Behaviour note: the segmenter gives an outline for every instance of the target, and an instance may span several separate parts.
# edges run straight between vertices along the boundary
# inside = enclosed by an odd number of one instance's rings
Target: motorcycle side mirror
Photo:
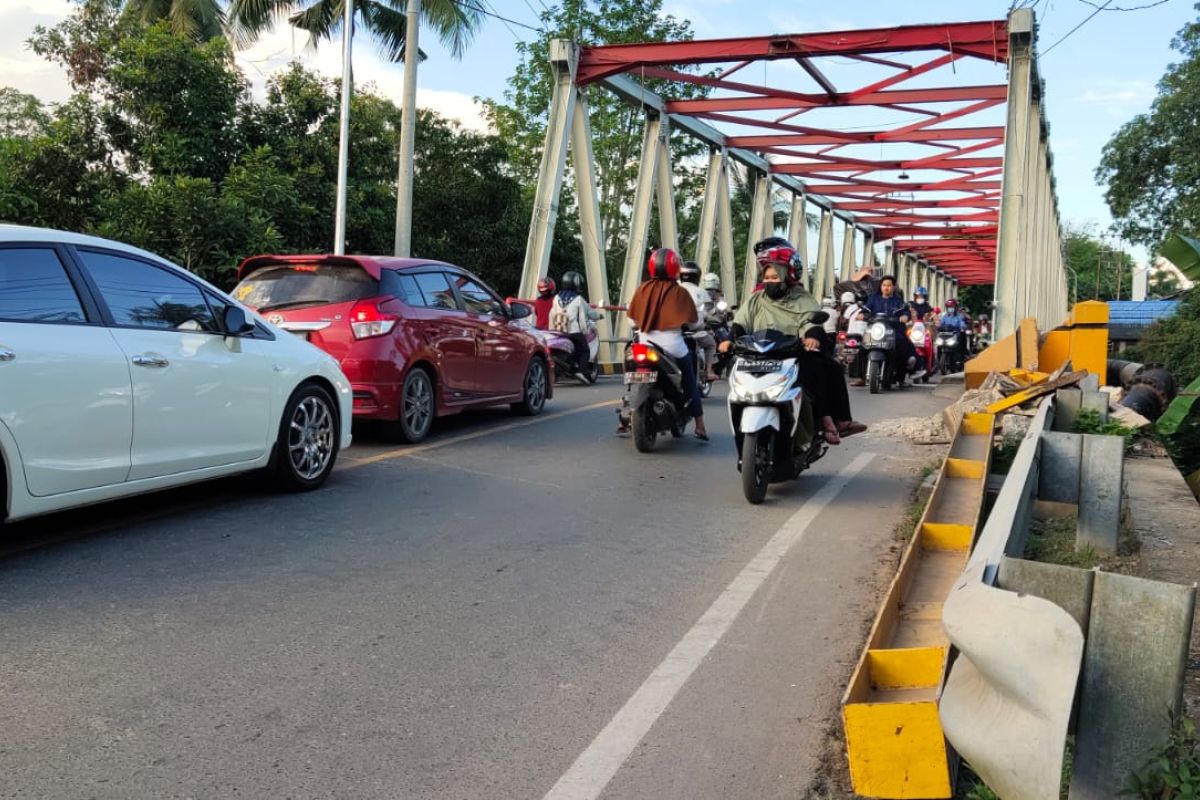
[[[533,314],[533,309],[525,303],[509,301],[507,308],[509,317],[514,320],[526,318]]]
[[[811,321],[815,324],[822,324],[829,319],[829,314],[825,311],[816,311],[811,316]]]

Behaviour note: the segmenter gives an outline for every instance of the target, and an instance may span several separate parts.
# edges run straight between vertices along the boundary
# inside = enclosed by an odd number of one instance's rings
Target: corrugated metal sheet
[[[1134,341],[1140,338],[1141,333],[1155,321],[1173,314],[1181,301],[1175,300],[1147,300],[1145,301],[1108,301],[1110,315],[1109,326],[1109,337],[1115,341]]]

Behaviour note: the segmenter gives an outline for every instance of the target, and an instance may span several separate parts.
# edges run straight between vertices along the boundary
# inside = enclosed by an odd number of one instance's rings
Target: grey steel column
[[[574,106],[578,93],[573,82],[578,58],[578,46],[563,40],[555,40],[550,43],[551,66],[555,75],[555,83],[547,123],[545,139],[534,202],[520,289],[520,297],[530,298],[535,295],[537,282],[547,272],[569,142],[573,121]]]
[[[649,225],[657,175],[657,162],[660,152],[659,141],[662,122],[658,115],[647,113],[645,120],[642,153],[630,222],[630,228],[621,293],[621,304],[627,304],[645,275]],[[631,327],[628,317],[622,313],[618,328],[620,338],[627,338]]]
[[[806,204],[804,195],[799,193],[793,193],[792,197],[788,229],[788,238],[796,248],[804,265],[803,281],[805,288],[810,288],[812,282],[810,277],[811,267],[809,260],[808,242],[807,237]]]
[[[725,160],[720,176],[718,201],[717,238],[722,290],[728,303],[735,306],[738,302],[739,291],[736,279],[736,271],[729,178],[729,163]]]
[[[812,289],[812,294],[816,297],[823,297],[826,292],[832,290],[833,280],[833,263],[832,253],[833,247],[832,216],[828,210],[822,209],[820,222],[817,258]]]
[[[724,168],[724,152],[713,148],[710,153],[696,247],[694,258],[703,273],[710,272],[719,203],[719,193],[721,189],[721,173]]]
[[[1029,9],[1017,9],[1009,14],[1009,84],[1001,203],[999,221],[996,284],[995,335],[997,339],[1009,335],[1016,330],[1021,310],[1022,230],[1027,217],[1025,211],[1026,178],[1029,155],[1029,117],[1033,109],[1033,15]]]
[[[590,303],[609,306],[609,289],[603,225],[592,144],[589,111],[585,92],[576,89],[577,95],[572,121],[571,149],[576,185],[582,248],[586,272]],[[598,358],[601,363],[615,363],[618,358],[618,350],[614,342],[603,342],[613,338],[612,313],[603,311],[598,328],[602,344],[598,352]]]
[[[758,281],[756,258],[752,248],[754,243],[762,238],[771,212],[770,203],[770,177],[768,173],[760,172],[756,175],[752,211],[749,226],[747,252],[743,284],[743,297],[749,297]]]
[[[674,194],[672,163],[670,148],[670,117],[662,114],[658,143],[658,155],[656,164],[657,202],[660,230],[660,245],[678,251],[679,247]]]

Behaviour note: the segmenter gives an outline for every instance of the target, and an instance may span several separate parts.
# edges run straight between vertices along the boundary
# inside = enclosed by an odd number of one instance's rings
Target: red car
[[[430,431],[434,418],[472,408],[508,403],[518,412],[536,416],[552,394],[553,368],[544,344],[514,321],[530,313],[520,304],[509,306],[478,277],[455,265],[427,260],[372,256],[301,255],[260,255],[246,259],[239,268],[239,283],[232,294],[281,329],[299,335],[336,358],[352,386],[355,419],[383,421],[389,433],[406,442],[420,442]]]

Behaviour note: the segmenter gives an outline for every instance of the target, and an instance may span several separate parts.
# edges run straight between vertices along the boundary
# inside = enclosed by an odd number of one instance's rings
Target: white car
[[[284,490],[301,491],[318,488],[330,474],[340,449],[349,446],[353,392],[335,360],[296,336],[280,330],[197,277],[145,251],[97,237],[0,224],[0,490],[2,522],[248,471],[269,470]]]

